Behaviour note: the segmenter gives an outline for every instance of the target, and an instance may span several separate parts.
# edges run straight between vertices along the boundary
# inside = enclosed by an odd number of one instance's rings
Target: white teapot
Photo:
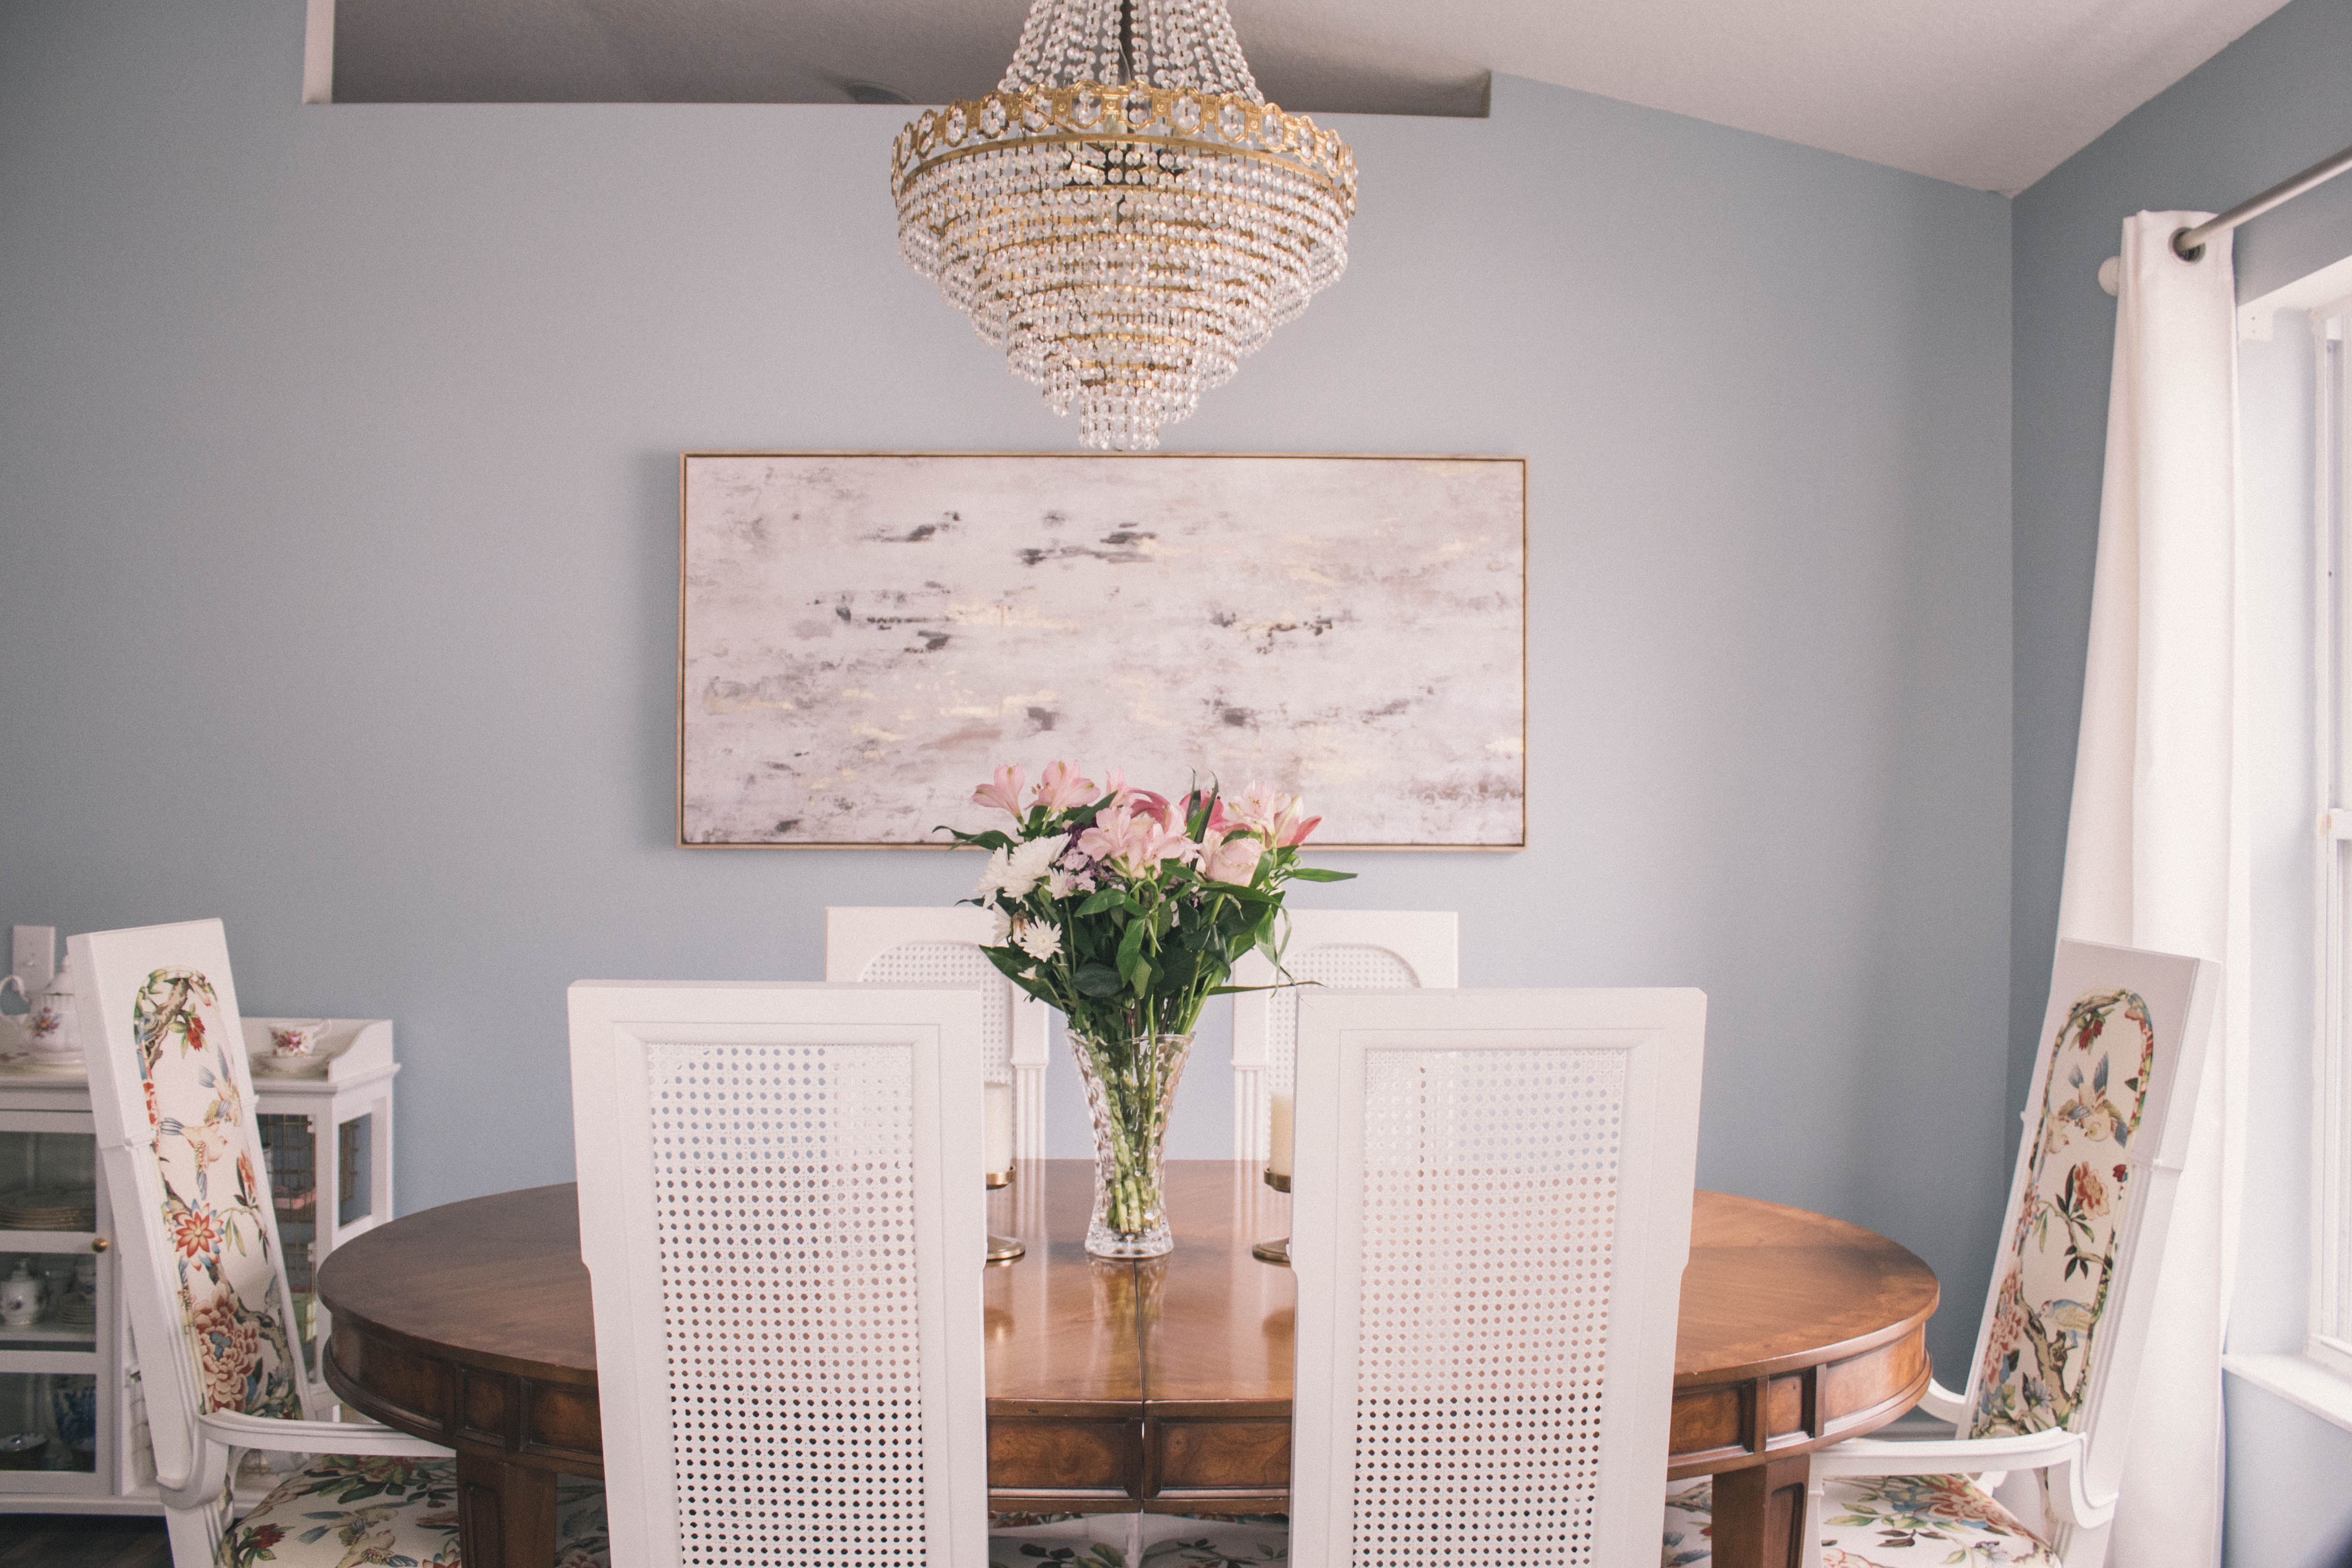
[[[49,1066],[71,1066],[83,1060],[75,1024],[75,999],[68,960],[61,963],[52,980],[44,987],[29,991],[16,974],[0,977],[0,994],[13,988],[27,1004],[28,1013],[17,1022],[36,1063]]]
[[[37,1321],[42,1310],[42,1281],[29,1273],[26,1262],[20,1258],[15,1272],[0,1284],[0,1321],[11,1327],[23,1327]]]

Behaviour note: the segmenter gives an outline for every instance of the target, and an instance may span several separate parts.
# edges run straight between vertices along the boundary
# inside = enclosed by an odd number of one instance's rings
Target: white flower
[[[1024,922],[1015,938],[1018,945],[1034,958],[1042,962],[1054,958],[1060,952],[1060,938],[1057,927],[1042,922]]]
[[[1079,887],[1079,876],[1064,867],[1057,867],[1045,878],[1045,885],[1049,897],[1058,900],[1069,898]]]
[[[1007,850],[1000,848],[992,852],[971,895],[974,899],[984,900],[998,890],[1005,889],[1010,876],[1010,856]]]
[[[1024,842],[1011,852],[1000,883],[1006,896],[1016,899],[1026,896],[1040,880],[1046,878],[1067,841],[1068,836],[1065,834]]]
[[[983,945],[1000,947],[1011,945],[1014,923],[1011,917],[1001,909],[992,908],[989,911],[992,921],[990,935]]]

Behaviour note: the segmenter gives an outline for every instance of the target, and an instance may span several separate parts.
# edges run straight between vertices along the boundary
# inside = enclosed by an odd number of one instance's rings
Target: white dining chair
[[[1307,1568],[1507,1563],[1518,1567],[1646,1563],[1658,1549],[1657,1502],[1665,1482],[1680,1281],[1689,1250],[1706,999],[1697,990],[1472,990],[1395,993],[1308,992],[1301,996],[1292,1254],[1297,1281],[1289,1560]]]
[[[1921,1406],[1957,1427],[1953,1438],[1846,1440],[1811,1457],[1806,1527],[1811,1562],[1915,1568],[1961,1561],[2046,1568],[2102,1568],[2105,1553],[2158,1279],[2221,986],[2221,966],[2209,961],[2074,942],[2061,942],[2023,1118],[2025,1129],[1969,1377],[1960,1394],[1932,1381]],[[1668,1497],[1665,1559],[1670,1567],[1705,1562],[1711,1492],[1704,1481]]]
[[[76,1025],[85,1047],[97,1141],[112,1199],[121,1279],[175,1568],[333,1568],[361,1562],[457,1563],[457,1466],[453,1452],[375,1424],[338,1420],[334,1394],[305,1375],[257,1123],[240,1014],[220,921],[74,935],[68,952],[80,982]],[[567,1478],[558,1492],[559,1561],[574,1568],[604,1563],[602,1489]],[[236,1461],[244,1449],[293,1456],[289,1471],[244,1518],[233,1520]]]
[[[580,984],[568,993],[583,1255],[591,1277],[613,1556],[630,1568],[728,1563],[876,1563],[981,1568],[987,1561],[985,1375],[982,1331],[983,1158],[980,1118],[962,1112],[981,1098],[980,998],[972,990],[820,984]]]
[[[950,984],[976,988],[983,997],[979,1048],[986,1082],[1012,1085],[1014,1102],[1014,1155],[1024,1162],[1045,1158],[1045,1088],[1052,1009],[1020,992],[979,950],[991,935],[992,915],[975,907],[845,906],[826,909],[825,980],[890,984]]]
[[[1458,916],[1451,910],[1287,910],[1287,938],[1282,949],[1282,978],[1312,985],[1366,990],[1451,989],[1458,984]],[[1300,986],[1242,992],[1233,997],[1234,1157],[1261,1163],[1269,1156],[1272,1097],[1293,1090]],[[1274,966],[1255,949],[1235,964],[1232,984],[1269,987],[1277,980]]]

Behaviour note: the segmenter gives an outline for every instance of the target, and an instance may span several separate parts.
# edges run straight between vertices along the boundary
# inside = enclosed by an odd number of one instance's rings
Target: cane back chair
[[[1425,1564],[1603,1565],[1641,1563],[1657,1549],[1657,1504],[1665,1479],[1681,1272],[1688,1258],[1706,998],[1695,990],[1308,991],[1301,996],[1291,1257],[1298,1280],[1289,1555],[1309,1568],[1419,1568]]]
[[[981,1098],[978,994],[962,990],[820,984],[582,984],[568,994],[583,1254],[591,1276],[610,1516],[615,1561],[636,1567],[838,1563],[877,1568],[982,1568],[988,1553],[982,1279],[985,1234],[982,1128],[963,1109]]]
[[[1322,986],[1363,990],[1452,988],[1458,984],[1458,917],[1453,911],[1327,910],[1287,910],[1287,938],[1282,948],[1282,979]],[[1234,1158],[1263,1163],[1269,1152],[1272,1095],[1293,1091],[1300,987],[1288,986],[1235,994],[1233,1015]],[[1270,987],[1277,980],[1274,965],[1254,950],[1234,967],[1233,984]]]
[[[826,909],[825,980],[836,983],[861,982],[890,985],[948,984],[979,990],[982,999],[979,1048],[986,1082],[1011,1084],[1014,1100],[1014,1154],[1023,1161],[1042,1160],[1045,1153],[1045,1089],[1051,1010],[1015,988],[979,949],[991,939],[992,914],[976,907],[849,907]]]

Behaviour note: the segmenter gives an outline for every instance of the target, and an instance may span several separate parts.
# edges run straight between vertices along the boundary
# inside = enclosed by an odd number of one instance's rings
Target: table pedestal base
[[[557,1544],[556,1474],[549,1470],[508,1462],[462,1448],[457,1457],[461,1554],[467,1568],[547,1568],[554,1563]]]
[[[1802,1553],[1808,1459],[1802,1455],[1717,1474],[1713,1479],[1712,1550],[1714,1568],[1811,1568]]]

